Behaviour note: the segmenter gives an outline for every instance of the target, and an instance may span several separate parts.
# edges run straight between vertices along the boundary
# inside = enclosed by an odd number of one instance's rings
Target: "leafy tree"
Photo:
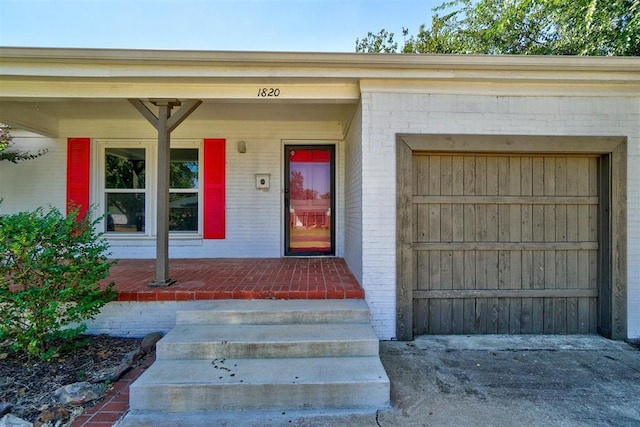
[[[376,34],[369,32],[367,36],[361,40],[356,38],[356,52],[381,53],[392,53],[397,51],[398,45],[394,40],[394,34],[382,29]]]
[[[45,154],[49,150],[43,149],[33,153],[16,150],[7,150],[11,147],[13,138],[10,132],[10,126],[0,123],[0,161],[8,161],[15,163],[26,160],[34,159]]]
[[[324,195],[320,196],[318,190],[311,188],[305,188],[304,181],[304,177],[303,173],[299,171],[294,170],[291,171],[290,184],[290,191],[291,199],[296,200],[313,200],[317,199],[324,198]],[[331,196],[327,196],[328,199]],[[330,193],[326,193],[327,195]]]
[[[292,170],[290,178],[290,195],[291,199],[297,200],[304,199],[305,188],[304,187],[304,175],[299,171]]]
[[[401,51],[405,53],[514,54],[612,56],[640,56],[640,0],[574,0],[570,2],[565,0],[451,0],[435,8],[430,29],[423,24],[415,35],[408,36],[408,31],[403,28],[404,44]],[[397,52],[394,34],[382,29],[378,34],[370,33],[362,40],[356,40],[356,52]]]

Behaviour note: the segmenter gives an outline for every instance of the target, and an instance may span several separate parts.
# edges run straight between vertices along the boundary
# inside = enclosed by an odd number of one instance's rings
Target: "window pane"
[[[170,149],[170,188],[181,189],[192,189],[198,188],[198,149]]]
[[[289,222],[289,251],[293,253],[298,252],[326,252],[331,250],[331,150],[303,149],[290,150],[289,157],[289,177],[290,199]]]
[[[107,214],[106,225],[106,231],[111,232],[145,232],[145,195],[142,193],[106,193]]]
[[[105,187],[116,189],[145,189],[145,149],[141,148],[107,148],[105,151]]]
[[[169,225],[169,231],[198,231],[198,193],[170,193],[170,200]]]

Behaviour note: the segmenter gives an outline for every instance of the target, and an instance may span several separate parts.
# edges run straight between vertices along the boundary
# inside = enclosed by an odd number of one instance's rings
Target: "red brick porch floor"
[[[343,258],[277,258],[253,259],[170,259],[169,264],[169,277],[177,282],[169,287],[153,288],[147,286],[155,279],[156,269],[155,259],[134,259],[120,260],[111,270],[109,281],[114,281],[119,301],[178,301],[220,299],[327,299],[364,298],[364,291],[350,271]]]
[[[364,298],[364,291],[350,271],[343,259],[335,258],[279,258],[275,259],[173,259],[169,261],[170,276],[176,283],[166,288],[151,288],[147,285],[155,279],[156,265],[154,259],[133,259],[121,260],[112,268],[108,281],[114,281],[119,301],[181,301],[211,299],[327,299]],[[113,425],[128,410],[129,386],[153,361],[156,356],[152,354],[143,360],[142,364],[129,372],[111,387],[102,401],[87,410],[73,421],[72,427],[104,427]]]

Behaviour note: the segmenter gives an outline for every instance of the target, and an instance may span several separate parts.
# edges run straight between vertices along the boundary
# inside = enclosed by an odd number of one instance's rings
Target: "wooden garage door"
[[[413,317],[414,334],[595,333],[597,325],[598,231],[598,156],[551,155],[421,154],[412,155],[413,191],[412,203]]]

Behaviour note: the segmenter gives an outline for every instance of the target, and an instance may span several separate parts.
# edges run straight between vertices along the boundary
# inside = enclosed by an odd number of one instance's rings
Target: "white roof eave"
[[[614,57],[462,55],[330,53],[198,51],[44,48],[22,48],[0,47],[0,75],[53,77],[166,78],[249,78],[356,79],[381,78],[398,79],[432,77],[434,73],[465,78],[483,79],[502,78],[508,73],[515,78],[520,74],[538,73],[543,80],[545,76],[556,80],[559,75],[583,76],[596,81],[599,74],[617,75],[619,79],[640,81],[640,57]]]

